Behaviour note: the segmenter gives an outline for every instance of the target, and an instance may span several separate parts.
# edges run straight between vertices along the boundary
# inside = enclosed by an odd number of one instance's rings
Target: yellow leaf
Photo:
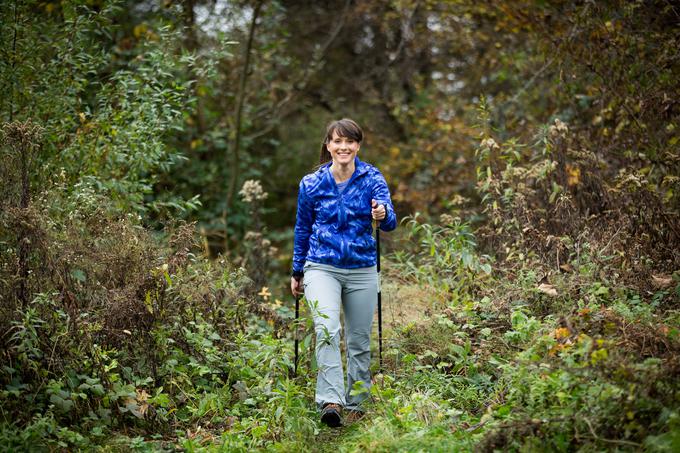
[[[146,33],[148,28],[147,25],[142,23],[143,24],[139,24],[134,27],[133,32],[134,36],[138,39],[144,34]]]
[[[568,337],[570,333],[568,328],[564,327],[560,327],[555,330],[554,333],[555,338],[558,339],[566,338]]]
[[[566,164],[566,169],[568,177],[567,184],[569,186],[574,186],[579,184],[580,180],[581,171],[579,167],[570,164]]]
[[[271,295],[271,294],[269,291],[268,287],[262,287],[261,291],[257,294],[260,296],[264,298],[266,302]]]

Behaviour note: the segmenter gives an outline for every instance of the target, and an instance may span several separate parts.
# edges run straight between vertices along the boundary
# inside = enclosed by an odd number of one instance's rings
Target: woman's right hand
[[[298,281],[295,277],[291,277],[291,291],[293,295],[293,296],[297,297],[303,294],[303,278],[305,277],[301,277]]]

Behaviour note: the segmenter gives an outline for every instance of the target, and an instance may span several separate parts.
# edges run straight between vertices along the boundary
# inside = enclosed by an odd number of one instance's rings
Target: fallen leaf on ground
[[[673,281],[672,277],[668,275],[660,274],[656,274],[658,275],[652,275],[652,281],[655,287],[662,289],[670,287],[672,285]]]
[[[571,272],[574,270],[572,265],[568,263],[567,263],[560,265],[560,269],[565,272]]]
[[[557,291],[553,285],[543,283],[538,286],[538,290],[542,292],[551,296],[556,296],[558,295]]]

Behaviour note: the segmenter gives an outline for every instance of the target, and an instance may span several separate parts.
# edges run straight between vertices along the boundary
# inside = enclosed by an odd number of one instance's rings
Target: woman
[[[329,124],[321,147],[320,166],[317,171],[304,177],[299,187],[291,290],[296,297],[303,292],[311,308],[316,332],[316,355],[318,370],[315,400],[321,411],[321,421],[329,426],[336,427],[342,425],[342,408],[349,411],[348,418],[358,418],[363,414],[361,403],[369,396],[370,382],[370,333],[377,301],[376,247],[372,232],[372,219],[380,222],[380,229],[391,232],[396,226],[396,218],[386,181],[378,169],[359,160],[357,156],[363,137],[362,129],[351,119],[342,119]],[[345,387],[340,350],[340,307],[344,310],[347,359],[347,384]],[[355,383],[360,381],[366,392],[352,392]]]

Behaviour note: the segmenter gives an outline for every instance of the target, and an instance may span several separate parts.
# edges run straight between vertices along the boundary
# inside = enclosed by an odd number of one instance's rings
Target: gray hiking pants
[[[355,269],[344,269],[308,261],[304,267],[304,292],[313,317],[316,336],[316,356],[318,371],[315,400],[320,409],[326,403],[337,403],[348,409],[361,410],[360,405],[369,395],[371,380],[369,368],[370,362],[370,337],[372,324],[377,302],[377,272],[375,266]],[[341,306],[344,312],[345,324],[345,342],[347,357],[347,383],[345,387],[340,349],[340,316]],[[358,380],[366,391],[352,396],[352,388]]]

